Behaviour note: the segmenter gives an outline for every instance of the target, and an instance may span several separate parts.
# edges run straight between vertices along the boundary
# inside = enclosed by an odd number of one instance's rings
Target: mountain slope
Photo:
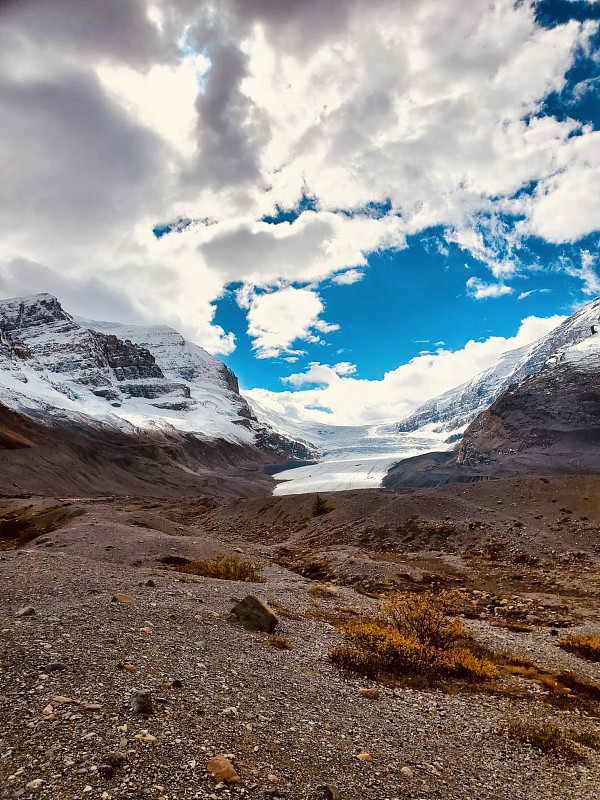
[[[409,485],[432,485],[448,482],[478,480],[526,474],[579,474],[600,472],[600,334],[591,334],[592,324],[598,320],[600,300],[596,300],[567,320],[546,339],[536,345],[537,352],[552,352],[541,369],[505,391],[467,427],[457,452],[450,454],[431,454],[399,463],[388,475],[384,483],[387,487]]]
[[[166,326],[138,327],[78,320],[66,313],[56,298],[45,294],[0,301],[0,443],[2,470],[0,489],[12,486],[70,491],[140,491],[148,484],[184,490],[206,485],[207,476],[231,474],[241,478],[245,471],[264,493],[273,480],[256,476],[269,464],[313,454],[305,443],[292,441],[257,421],[239,391],[237,378],[223,363]],[[20,451],[35,447],[35,458]]]
[[[563,350],[589,338],[592,324],[597,323],[600,316],[600,299],[599,297],[565,320],[546,336],[530,345],[507,352],[491,367],[467,382],[425,403],[395,427],[400,431],[413,431],[425,425],[434,424],[434,430],[451,434],[469,423],[480,413],[486,410],[492,402],[512,385],[521,383],[525,378],[538,372],[547,360]]]

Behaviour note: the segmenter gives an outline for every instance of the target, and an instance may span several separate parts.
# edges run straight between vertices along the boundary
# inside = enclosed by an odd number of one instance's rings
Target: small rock
[[[147,731],[143,731],[138,734],[134,735],[136,739],[144,742],[156,742],[158,739]]]
[[[412,769],[411,768],[407,766],[403,766],[400,770],[401,774],[405,776],[407,778],[412,778],[414,773]]]
[[[43,780],[39,778],[38,778],[31,781],[26,784],[26,788],[32,790],[37,790],[41,788],[43,784]]]
[[[62,704],[73,704],[79,702],[72,698],[64,696],[54,696],[50,698],[51,702]]]
[[[280,621],[268,605],[253,595],[248,595],[235,605],[230,613],[237,618],[244,628],[251,630],[272,633]]]
[[[82,706],[83,710],[93,712],[100,711],[102,708],[102,704],[98,703],[84,703]]]
[[[124,765],[127,761],[127,757],[125,753],[121,751],[117,750],[118,751],[112,751],[108,753],[104,756],[102,760],[103,764],[118,768]]]
[[[93,790],[92,786],[88,784],[88,785],[85,786],[82,791],[84,793],[91,793]]]
[[[127,663],[120,663],[119,662],[118,667],[125,670],[125,671],[132,672],[137,672],[139,668],[136,665]]]
[[[66,665],[61,662],[52,662],[44,667],[44,671],[49,672],[57,671],[61,671],[66,669]]]
[[[103,778],[108,779],[114,778],[115,770],[113,766],[109,764],[100,764],[97,769],[97,773]]]
[[[279,782],[279,778],[276,774],[270,773],[267,776],[267,780],[271,783],[275,784]]]
[[[15,617],[20,617],[31,616],[36,614],[36,609],[32,606],[25,606],[17,611],[15,614]]]
[[[237,707],[231,706],[223,709],[221,713],[225,716],[231,717],[235,717],[238,716],[238,711]]]
[[[372,761],[373,759],[372,755],[370,753],[366,752],[361,752],[356,755],[356,758],[362,761]]]
[[[559,634],[558,630],[554,628],[551,628],[550,631],[550,635],[553,636],[558,636]]]
[[[183,682],[179,679],[174,679],[171,683],[171,687],[179,689],[183,687]]]
[[[111,602],[115,603],[124,604],[131,604],[135,602],[134,598],[126,594],[116,593],[111,598]]]
[[[145,583],[146,586],[149,587],[156,587],[156,584],[154,580],[150,578]]]
[[[146,690],[139,690],[132,693],[130,700],[130,707],[133,712],[138,714],[149,715],[153,714],[152,696],[150,691]]]
[[[236,772],[230,760],[223,755],[217,755],[210,760],[207,765],[207,769],[213,776],[217,783],[223,783],[229,785],[241,784],[241,780],[239,776]]]
[[[341,793],[339,789],[335,785],[331,784],[326,784],[322,786],[324,796],[329,800],[341,800]]]
[[[359,688],[359,695],[366,698],[370,699],[375,700],[379,699],[380,694],[378,688]]]

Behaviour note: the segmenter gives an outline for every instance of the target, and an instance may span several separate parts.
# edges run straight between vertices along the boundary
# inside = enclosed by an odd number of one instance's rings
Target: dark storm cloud
[[[22,258],[15,258],[0,273],[0,297],[5,298],[46,292],[56,296],[67,311],[73,314],[75,308],[78,315],[102,320],[103,319],[143,324],[144,320],[127,295],[117,289],[111,287],[97,277],[76,277],[63,275],[42,264]]]
[[[264,116],[250,99],[240,90],[240,83],[246,75],[246,56],[234,45],[224,45],[212,49],[210,53],[211,67],[204,92],[197,98],[196,107],[198,114],[198,142],[203,157],[191,175],[197,180],[218,188],[258,180],[260,173],[258,159],[260,151],[268,139],[269,127]]]
[[[25,81],[0,78],[0,116],[3,121],[0,127],[0,220],[11,227],[27,218],[30,228],[39,227],[42,235],[60,237],[66,234],[65,223],[76,230],[78,238],[100,237],[105,227],[122,221],[125,225],[132,211],[145,205],[166,149],[156,135],[136,124],[107,97],[95,76],[81,72],[70,72],[50,78]]]
[[[19,0],[19,2],[0,3],[0,25],[14,37],[24,36],[34,41],[42,48],[52,46],[83,56],[103,56],[109,59],[116,58],[125,62],[140,65],[153,63],[166,57],[169,49],[146,14],[146,3],[142,0]]]

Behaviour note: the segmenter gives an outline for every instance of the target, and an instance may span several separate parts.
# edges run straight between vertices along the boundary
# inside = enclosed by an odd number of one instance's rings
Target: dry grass
[[[274,610],[280,615],[288,618],[294,620],[299,620],[303,619],[303,615],[301,613],[290,608],[286,605],[275,598],[270,598],[268,601],[269,606]]]
[[[314,597],[321,599],[329,600],[333,599],[337,597],[337,591],[331,587],[319,584],[315,584],[308,589],[308,594]]]
[[[504,668],[509,674],[516,675],[539,683],[554,694],[561,695],[567,695],[571,693],[570,689],[562,684],[553,674],[543,671],[532,665],[527,665],[509,664]]]
[[[572,635],[558,644],[565,651],[594,662],[600,662],[600,637],[596,636],[582,635]]]
[[[269,634],[267,638],[269,643],[273,648],[283,650],[291,650],[293,646],[287,637],[277,634]]]
[[[574,731],[564,731],[552,723],[534,723],[513,719],[508,722],[507,734],[510,738],[539,750],[545,753],[549,753],[572,760],[581,760],[585,758],[585,754],[578,745],[585,743],[580,739],[586,739],[585,733],[578,734]]]
[[[168,567],[176,571],[188,574],[224,580],[258,583],[265,582],[265,578],[259,573],[259,565],[255,562],[242,560],[233,554],[229,556],[221,556],[211,560],[187,560],[181,564],[173,564]]]
[[[495,677],[499,673],[492,662],[474,654],[468,647],[469,640],[459,620],[449,618],[448,614],[460,598],[454,592],[442,592],[438,595],[408,593],[396,595],[380,606],[379,614],[369,619],[350,620],[343,629],[347,644],[334,648],[330,654],[331,660],[339,666],[372,678],[409,676],[452,677],[481,681]]]

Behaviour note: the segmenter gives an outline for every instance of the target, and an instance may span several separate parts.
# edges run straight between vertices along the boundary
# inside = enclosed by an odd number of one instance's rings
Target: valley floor
[[[0,500],[0,634],[0,796],[8,798],[228,798],[310,800],[336,796],[326,785],[338,787],[343,800],[442,798],[446,800],[552,800],[565,797],[594,800],[600,784],[600,752],[585,746],[578,761],[516,742],[506,731],[514,720],[600,735],[600,668],[556,646],[571,631],[600,631],[600,478],[536,478],[396,493],[382,490],[224,500],[209,498],[5,498]],[[539,673],[578,676],[573,692],[558,694],[540,680],[506,674],[487,687],[452,684],[427,687],[410,681],[379,684],[379,700],[361,696],[359,690],[377,685],[333,666],[327,653],[343,640],[339,622],[359,613],[372,614],[388,586],[413,590],[444,586],[462,588],[471,607],[464,624],[493,651],[536,664]],[[251,584],[199,577],[161,569],[157,555],[191,558],[233,554],[259,561],[266,582]],[[265,634],[249,632],[228,619],[233,603],[250,592],[269,602],[280,618],[278,632],[292,645],[290,650],[275,649]],[[242,780],[241,787],[218,786],[206,769],[212,755],[228,754]],[[154,713],[146,718],[130,710],[131,693],[142,688],[152,693]],[[121,753],[113,770],[101,767],[114,752]],[[110,602],[117,592],[129,596],[134,602]],[[36,613],[15,616],[29,605]]]

